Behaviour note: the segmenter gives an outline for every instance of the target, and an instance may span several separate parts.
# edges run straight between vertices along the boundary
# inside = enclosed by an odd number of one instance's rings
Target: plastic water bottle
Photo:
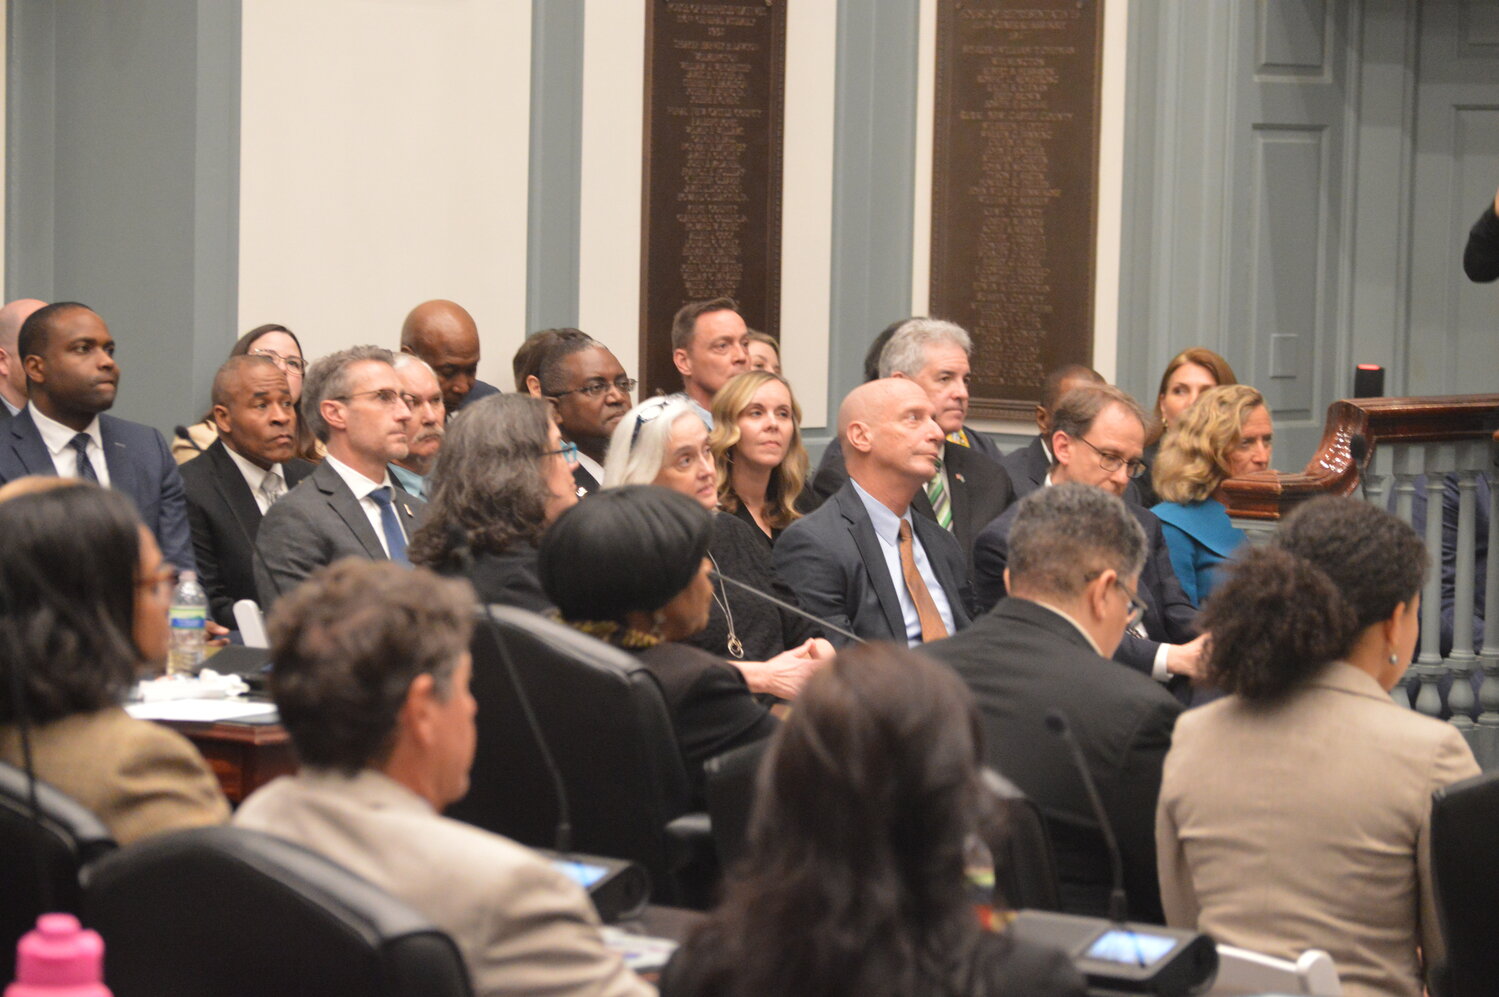
[[[81,928],[76,916],[64,913],[50,913],[39,916],[36,929],[24,935],[17,946],[16,979],[5,991],[5,997],[111,997],[111,993],[102,982],[104,944],[97,932]]]
[[[168,675],[195,675],[203,664],[208,604],[206,594],[198,582],[195,572],[184,571],[174,592],[169,615],[171,631],[170,649],[167,668]]]

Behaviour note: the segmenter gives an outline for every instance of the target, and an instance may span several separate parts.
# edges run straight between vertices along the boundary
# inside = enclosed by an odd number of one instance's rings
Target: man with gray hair
[[[952,666],[972,690],[985,730],[986,762],[1017,784],[1045,815],[1057,858],[1063,911],[1107,917],[1111,890],[1110,856],[1066,743],[1046,727],[1049,712],[1062,713],[1099,788],[1122,855],[1129,918],[1163,923],[1155,854],[1154,819],[1163,763],[1181,705],[1155,681],[1108,660],[1127,628],[1143,611],[1135,592],[1146,554],[1145,535],[1120,499],[1097,487],[1068,483],[1037,490],[1020,502],[1009,537],[1008,597],[958,635],[923,647],[923,652]]]
[[[389,350],[374,346],[358,346],[323,357],[311,365],[304,379],[302,410],[315,436],[326,445],[327,455],[318,468],[268,510],[257,534],[256,585],[262,607],[267,608],[318,568],[348,556],[407,563],[406,547],[424,503],[392,482],[387,464],[408,455],[411,414]]]
[[[896,330],[881,353],[879,372],[882,378],[910,379],[925,390],[935,410],[935,418],[945,437],[936,471],[916,495],[911,507],[953,534],[967,555],[969,577],[972,573],[972,543],[981,529],[1004,511],[1015,499],[1009,475],[998,463],[968,445],[954,441],[975,435],[964,427],[969,398],[971,339],[965,330],[951,322],[922,317],[909,319]],[[812,482],[812,491],[824,500],[838,491],[848,477],[841,440],[829,444]]]
[[[1181,695],[1187,694],[1186,680],[1198,674],[1204,643],[1193,625],[1196,610],[1177,579],[1159,520],[1153,513],[1127,500],[1126,487],[1146,469],[1142,460],[1147,418],[1135,399],[1115,386],[1092,383],[1069,391],[1049,407],[1047,449],[1054,461],[1041,481],[1042,487],[1071,482],[1092,486],[1124,499],[1146,536],[1147,556],[1137,592],[1147,608],[1143,619],[1127,631],[1113,658],[1162,682],[1174,680]],[[978,533],[974,548],[976,609],[985,612],[1004,596],[1009,534],[1019,506],[1013,506]]]
[[[392,461],[389,466],[390,475],[399,486],[423,501],[427,499],[427,481],[441,447],[446,427],[446,412],[441,385],[434,371],[426,361],[410,353],[395,353],[392,364],[401,383],[403,398],[411,412],[407,455]]]

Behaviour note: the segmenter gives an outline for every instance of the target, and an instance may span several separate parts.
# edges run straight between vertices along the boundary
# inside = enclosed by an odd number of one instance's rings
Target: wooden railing
[[[1499,489],[1489,488],[1487,536],[1478,536],[1479,474],[1494,471],[1499,445],[1499,395],[1341,400],[1330,406],[1320,448],[1302,472],[1261,472],[1224,483],[1230,514],[1238,525],[1262,539],[1296,505],[1318,495],[1361,495],[1368,501],[1422,527],[1431,560],[1422,600],[1422,629],[1419,654],[1404,685],[1391,694],[1397,703],[1411,706],[1410,689],[1415,687],[1414,709],[1432,716],[1448,716],[1464,731],[1485,769],[1499,768],[1499,618],[1499,532]],[[1475,651],[1473,628],[1477,574],[1474,553],[1482,539],[1486,550],[1483,647]],[[1441,636],[1444,594],[1454,619],[1450,652],[1443,657]],[[1450,591],[1443,593],[1443,541],[1453,566]],[[1481,674],[1484,680],[1475,695],[1471,677]],[[1449,507],[1444,537],[1444,498]]]

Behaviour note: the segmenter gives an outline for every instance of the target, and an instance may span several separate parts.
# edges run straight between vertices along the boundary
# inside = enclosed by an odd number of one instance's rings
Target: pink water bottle
[[[5,989],[4,997],[111,997],[111,993],[102,981],[103,941],[96,931],[81,928],[76,916],[64,913],[50,913],[39,916],[36,929],[23,936],[18,945],[17,980]]]

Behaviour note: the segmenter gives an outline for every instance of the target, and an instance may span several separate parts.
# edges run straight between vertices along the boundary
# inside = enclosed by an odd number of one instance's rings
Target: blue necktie
[[[76,451],[77,457],[76,471],[78,478],[95,483],[100,482],[97,473],[88,455],[88,446],[91,440],[87,433],[78,433],[72,438],[70,445]]]
[[[393,504],[392,493],[390,487],[380,487],[371,492],[370,496],[380,507],[382,526],[391,560],[398,563],[409,564],[406,552],[406,540]]]

